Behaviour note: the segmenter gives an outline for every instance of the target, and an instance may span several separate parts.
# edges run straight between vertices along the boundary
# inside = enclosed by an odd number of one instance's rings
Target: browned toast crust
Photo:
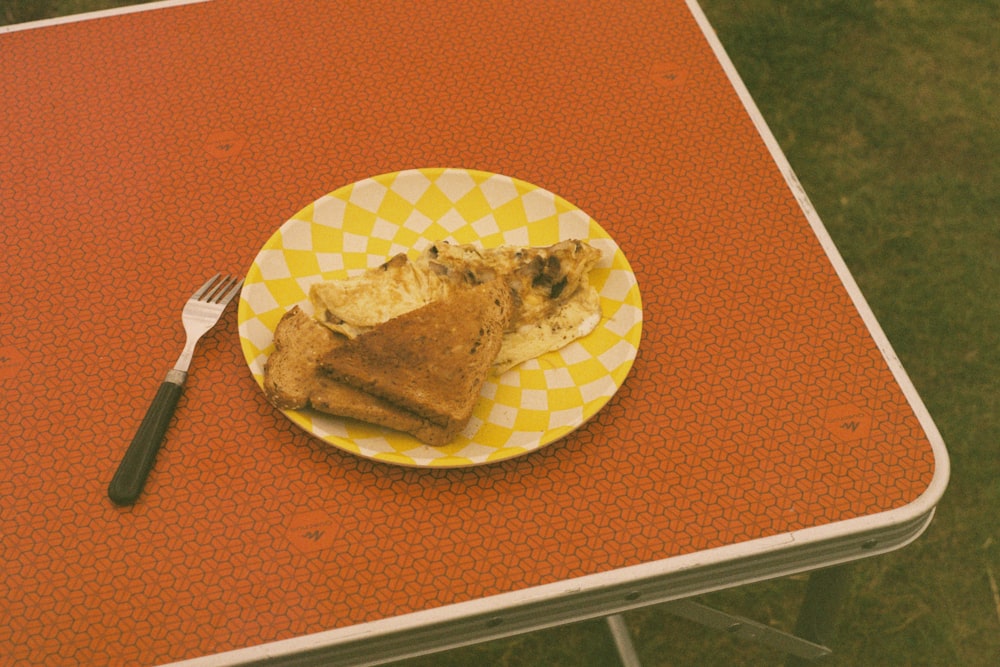
[[[443,298],[392,319],[325,353],[319,360],[319,368],[336,380],[357,387],[410,411],[446,429],[465,424],[470,418],[482,387],[501,346],[503,334],[513,314],[513,303],[509,288],[504,281],[495,281],[456,291]]]
[[[447,444],[456,436],[460,428],[439,425],[379,397],[339,382],[317,371],[318,360],[324,355],[342,345],[347,339],[323,326],[296,306],[284,315],[276,328],[274,336],[275,350],[266,361],[264,373],[264,392],[270,402],[280,409],[299,409],[310,407],[329,414],[366,421],[409,433],[426,443],[437,446]]]

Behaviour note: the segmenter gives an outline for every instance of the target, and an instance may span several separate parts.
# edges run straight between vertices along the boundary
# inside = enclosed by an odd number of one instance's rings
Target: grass
[[[153,0],[0,0],[0,25],[20,23],[95,11],[110,9],[140,4]]]
[[[831,665],[993,665],[1000,654],[1000,610],[990,583],[1000,576],[1000,449],[1000,231],[997,157],[1000,153],[1000,124],[995,110],[1000,99],[1000,51],[996,37],[1000,8],[993,0],[832,0],[821,2],[772,0],[702,0],[703,7],[843,255],[944,436],[952,458],[952,482],[927,533],[907,549],[854,564],[851,594],[838,626]],[[399,663],[397,667],[464,665],[613,665],[614,651],[601,622],[587,622]],[[676,619],[655,607],[626,614],[644,666],[775,664],[783,659],[773,651]],[[712,594],[702,601],[789,630],[804,589],[802,579],[789,578]],[[15,22],[133,3],[111,0],[0,0],[0,20]]]
[[[996,333],[1000,317],[1000,194],[995,157],[1000,154],[1000,126],[995,113],[1000,84],[995,75],[1000,61],[992,28],[1000,18],[996,3],[960,0],[798,3],[709,1],[704,7],[941,430],[953,460],[953,480],[929,532],[905,550],[855,565],[853,594],[840,625],[833,664],[925,665],[989,665],[1000,657],[1000,617],[989,579],[1000,573],[997,509],[1000,505],[1000,404],[1000,336]]]

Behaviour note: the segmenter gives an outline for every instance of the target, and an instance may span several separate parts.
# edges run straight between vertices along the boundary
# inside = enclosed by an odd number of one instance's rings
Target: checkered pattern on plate
[[[380,175],[341,188],[306,206],[280,227],[261,250],[248,273],[239,308],[239,331],[244,355],[255,380],[262,385],[264,363],[273,349],[273,331],[282,315],[296,304],[309,310],[308,291],[314,282],[344,278],[380,264],[401,251],[414,256],[430,245],[441,240],[492,247],[504,244],[542,246],[573,238],[584,239],[602,251],[603,258],[591,274],[591,282],[600,292],[603,316],[596,330],[586,337],[487,380],[470,424],[454,442],[444,447],[429,447],[403,433],[307,410],[284,411],[294,423],[333,446],[369,458],[410,466],[460,467],[494,462],[533,451],[566,435],[592,417],[617,391],[635,359],[640,338],[642,314],[638,285],[624,255],[607,233],[583,211],[548,191],[510,177],[461,169],[418,169]]]

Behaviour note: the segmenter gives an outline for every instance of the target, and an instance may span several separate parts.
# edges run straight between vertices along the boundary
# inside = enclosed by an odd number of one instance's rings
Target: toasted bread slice
[[[339,382],[317,371],[318,360],[324,355],[342,345],[346,338],[331,331],[296,306],[284,315],[276,328],[274,336],[275,351],[266,361],[264,375],[264,391],[270,402],[280,409],[299,409],[310,407],[329,414],[356,419],[410,433],[427,444],[441,446],[454,439],[461,427],[443,427],[378,397]]]
[[[509,288],[503,280],[493,280],[487,283],[452,292],[443,298],[389,320],[324,354],[319,367],[335,379],[385,399],[446,429],[461,428],[467,423],[502,343],[502,338],[513,312],[513,302]]]
[[[263,389],[268,400],[277,407],[283,409],[300,409],[308,406],[310,396],[316,389],[321,379],[315,372],[318,360],[322,355],[340,345],[339,336],[317,323],[297,306],[286,313],[279,322],[274,333],[275,350],[268,358],[265,364]]]

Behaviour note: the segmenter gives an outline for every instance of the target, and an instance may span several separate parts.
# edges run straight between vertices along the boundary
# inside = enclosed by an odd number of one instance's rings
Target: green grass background
[[[819,213],[944,436],[952,459],[953,478],[929,530],[905,549],[853,564],[850,596],[838,623],[831,665],[1000,665],[1000,607],[990,581],[1000,578],[1000,333],[1000,186],[997,166],[1000,144],[1000,2],[990,0],[702,0],[702,6]],[[504,665],[600,666],[616,664],[613,646],[603,623],[595,620],[398,663],[397,667]],[[625,615],[644,666],[781,664],[781,654],[673,617],[652,606]],[[704,596],[709,604],[790,631],[804,591],[804,579],[797,576]],[[0,0],[0,25],[132,4],[129,0]]]

